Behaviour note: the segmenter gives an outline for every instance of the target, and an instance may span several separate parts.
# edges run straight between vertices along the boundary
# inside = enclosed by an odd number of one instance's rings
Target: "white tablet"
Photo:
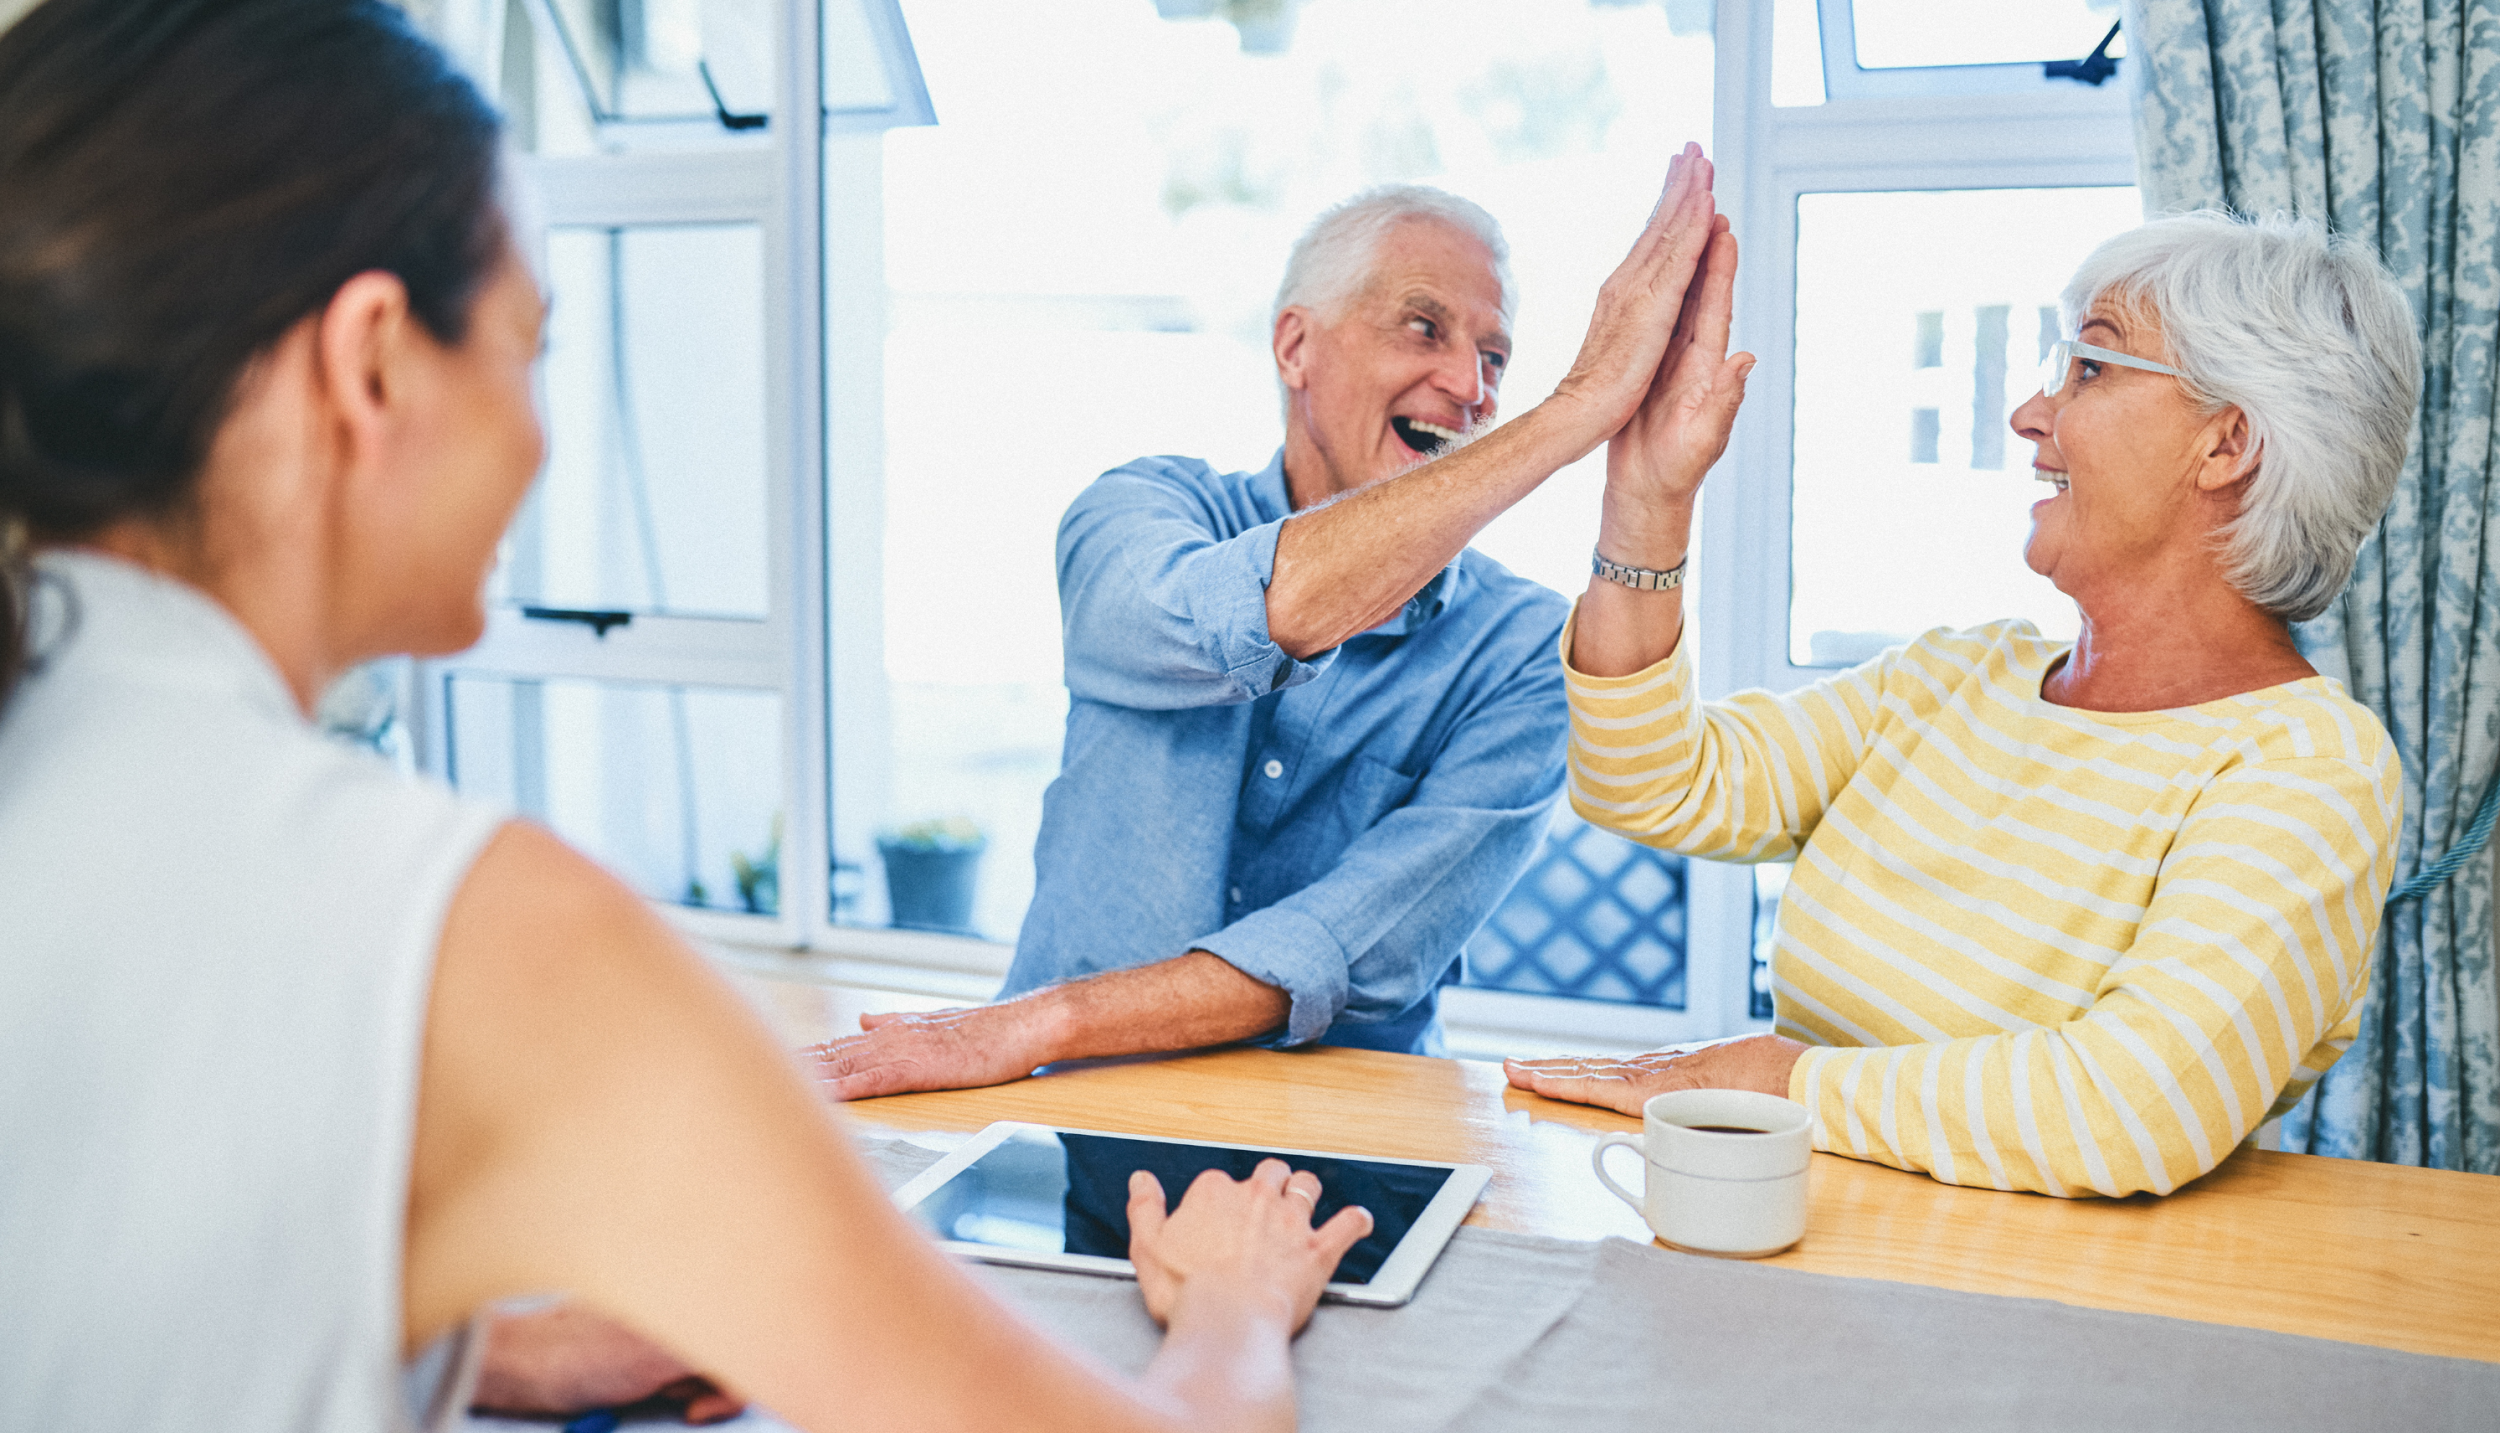
[[[895,1191],[895,1202],[951,1252],[992,1262],[1133,1278],[1126,1211],[1128,1179],[1135,1170],[1151,1171],[1175,1204],[1202,1170],[1214,1168],[1240,1179],[1271,1156],[1319,1177],[1323,1189],[1313,1220],[1320,1223],[1348,1204],[1363,1205],[1374,1218],[1374,1230],[1343,1257],[1324,1296],[1349,1303],[1389,1307],[1404,1304],[1488,1183],[1491,1170],[1477,1166],[1084,1131],[1000,1121]]]

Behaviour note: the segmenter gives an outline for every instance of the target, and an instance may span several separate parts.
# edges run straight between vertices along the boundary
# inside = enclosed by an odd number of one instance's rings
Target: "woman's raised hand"
[[[1601,287],[1584,344],[1553,395],[1583,420],[1591,446],[1610,437],[1631,419],[1652,387],[1714,234],[1724,231],[1711,190],[1713,167],[1698,145],[1688,144],[1670,163],[1664,192],[1628,255]]]
[[[1323,1287],[1345,1253],[1374,1228],[1371,1215],[1359,1206],[1342,1209],[1323,1226],[1312,1226],[1321,1188],[1317,1176],[1269,1158],[1238,1182],[1214,1169],[1199,1174],[1178,1206],[1167,1213],[1165,1191],[1152,1173],[1132,1173],[1129,1187],[1130,1255],[1148,1311],[1169,1329],[1196,1317],[1229,1322],[1244,1315],[1277,1319],[1288,1333],[1298,1330],[1309,1317]]]
[[[1640,529],[1672,528],[1674,556],[1680,556],[1688,518],[1704,477],[1724,451],[1755,360],[1750,353],[1727,354],[1737,259],[1736,242],[1723,217],[1715,219],[1702,262],[1692,276],[1672,335],[1640,405],[1608,444],[1606,506],[1610,527],[1625,528],[1622,552],[1608,551],[1615,560],[1642,566],[1656,540]]]

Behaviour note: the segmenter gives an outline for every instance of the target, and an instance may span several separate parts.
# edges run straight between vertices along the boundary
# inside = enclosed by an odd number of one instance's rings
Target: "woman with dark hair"
[[[1316,1181],[1272,1161],[1242,1184],[1210,1174],[1172,1212],[1148,1176],[1130,1188],[1141,1291],[1170,1336],[1136,1383],[1067,1357],[984,1295],[897,1215],[813,1096],[739,1003],[636,897],[559,841],[325,743],[304,715],[331,676],[374,654],[452,652],[478,636],[483,578],[543,452],[529,384],[544,308],[497,205],[496,117],[470,86],[380,0],[49,0],[0,39],[0,907],[0,1427],[368,1429],[400,1422],[398,1364],[505,1296],[558,1289],[618,1318],[804,1426],[1287,1427],[1293,1418],[1287,1343],[1367,1218],[1353,1210],[1315,1230]]]

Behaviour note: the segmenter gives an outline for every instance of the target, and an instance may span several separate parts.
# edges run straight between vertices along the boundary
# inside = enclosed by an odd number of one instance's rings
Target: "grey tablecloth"
[[[1595,1244],[1462,1229],[1406,1308],[1385,1311],[1324,1304],[1295,1348],[1303,1428],[1318,1433],[1491,1433],[1679,1429],[2006,1430],[2174,1430],[2197,1433],[2460,1429],[2500,1430],[2500,1364],[2437,1358],[2258,1331],[1706,1259],[1613,1239]],[[1053,1335],[1129,1372],[1145,1367],[1159,1338],[1129,1281],[976,1264],[976,1276]],[[889,1189],[940,1156],[902,1141],[861,1141]],[[768,1431],[782,1426],[755,1412],[731,1428]]]

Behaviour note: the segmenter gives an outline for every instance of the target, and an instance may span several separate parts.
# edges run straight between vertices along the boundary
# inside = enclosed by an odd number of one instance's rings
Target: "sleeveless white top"
[[[408,1422],[401,1379],[401,1259],[420,1044],[433,964],[448,901],[502,816],[315,733],[253,637],[199,591],[101,555],[53,553],[38,560],[33,669],[0,715],[0,1428],[111,1433],[151,1430],[380,1430]]]

